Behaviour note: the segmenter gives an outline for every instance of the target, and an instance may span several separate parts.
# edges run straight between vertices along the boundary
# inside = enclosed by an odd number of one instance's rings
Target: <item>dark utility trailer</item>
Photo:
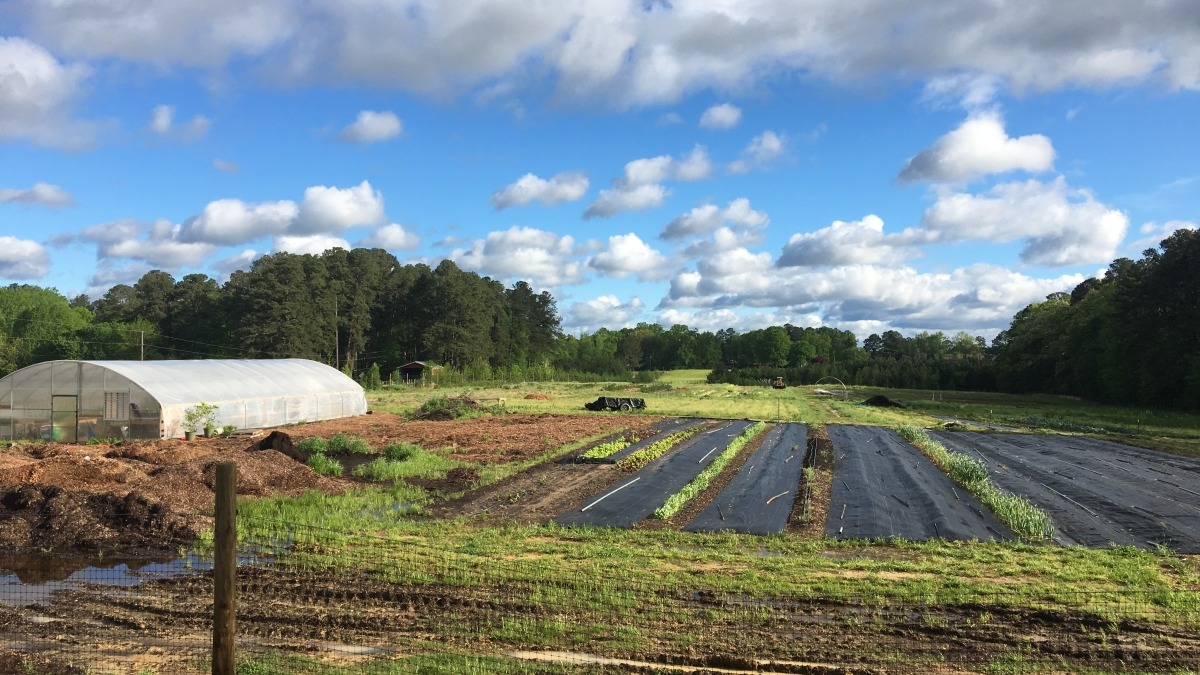
[[[646,405],[644,399],[638,398],[616,397],[607,397],[601,396],[592,402],[583,404],[586,409],[594,411],[614,410],[629,411],[635,409],[645,409]]]

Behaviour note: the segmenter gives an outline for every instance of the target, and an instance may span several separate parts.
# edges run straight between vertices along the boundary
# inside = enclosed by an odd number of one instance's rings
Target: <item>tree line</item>
[[[921,332],[909,338],[892,329],[860,340],[851,332],[828,327],[775,326],[740,333],[732,329],[709,331],[650,323],[565,336],[553,297],[520,281],[510,287],[443,261],[435,267],[402,264],[381,249],[330,250],[318,256],[278,253],[261,258],[222,284],[200,273],[175,279],[164,271],[150,271],[134,284],[113,286],[102,298],[66,298],[54,290],[27,285],[0,287],[0,375],[49,359],[308,358],[328,363],[361,377],[418,360],[443,365],[446,381],[629,380],[639,374],[678,369],[709,369],[709,381],[758,385],[779,376],[792,385],[830,381],[877,387],[1070,394],[1104,402],[1190,408],[1200,405],[1200,233],[1180,229],[1138,260],[1114,260],[1106,274],[1024,308],[992,342],[964,333]]]
[[[1189,409],[1200,409],[1200,231],[1179,229],[1162,241],[1158,249],[1147,249],[1138,261],[1123,257],[1112,262],[1102,278],[1088,278],[1069,293],[1056,293],[1017,312],[1009,328],[995,337],[997,383],[1004,391],[1067,394],[1103,402]]]
[[[0,374],[49,359],[309,358],[358,374],[375,364],[387,373],[410,361],[427,360],[458,369],[480,362],[491,368],[515,371],[550,360],[562,331],[554,300],[547,292],[537,293],[523,280],[509,287],[444,261],[434,268],[422,264],[404,265],[382,249],[332,249],[320,255],[273,254],[258,259],[245,271],[236,271],[223,286],[204,274],[191,274],[177,280],[164,271],[150,271],[132,285],[119,284],[94,301],[82,294],[69,301],[54,290],[25,285],[0,289]]]

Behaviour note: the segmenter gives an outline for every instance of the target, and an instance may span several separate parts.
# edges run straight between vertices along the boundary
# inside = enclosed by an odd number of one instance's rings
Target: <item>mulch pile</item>
[[[904,408],[905,406],[899,402],[882,395],[876,395],[862,402],[863,405],[878,407]]]

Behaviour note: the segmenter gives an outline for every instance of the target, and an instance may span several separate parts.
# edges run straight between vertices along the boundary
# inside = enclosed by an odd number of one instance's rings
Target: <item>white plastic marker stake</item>
[[[581,512],[585,511],[608,497],[638,481],[642,477],[638,477],[604,495],[588,505],[580,509]]]
[[[718,448],[714,447],[699,460],[698,463],[704,463],[702,462]]]

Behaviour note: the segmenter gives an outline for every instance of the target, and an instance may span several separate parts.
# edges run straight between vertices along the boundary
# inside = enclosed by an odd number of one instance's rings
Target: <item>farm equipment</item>
[[[596,411],[612,410],[629,411],[635,409],[645,409],[646,405],[644,399],[638,398],[616,397],[609,397],[601,396],[594,401],[589,403],[585,403],[584,407],[589,410]]]
[[[775,389],[785,389],[786,387],[783,377],[778,376],[773,379],[772,387]]]

